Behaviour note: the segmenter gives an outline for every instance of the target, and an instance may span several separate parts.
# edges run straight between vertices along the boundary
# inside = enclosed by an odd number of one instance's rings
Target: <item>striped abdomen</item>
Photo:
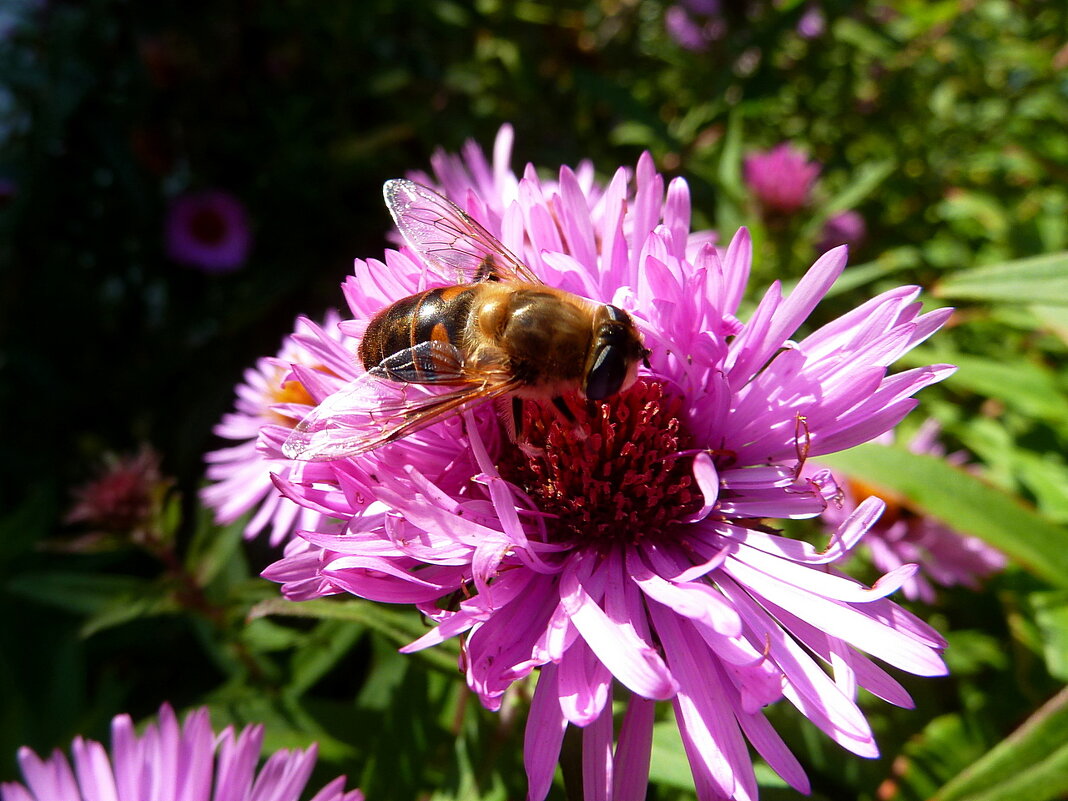
[[[370,370],[391,356],[414,347],[419,343],[438,340],[461,349],[476,286],[461,285],[434,289],[399,300],[377,314],[369,323],[359,347],[359,356],[365,369]]]

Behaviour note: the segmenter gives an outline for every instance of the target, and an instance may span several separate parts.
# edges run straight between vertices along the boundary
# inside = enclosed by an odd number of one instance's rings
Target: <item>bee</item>
[[[552,403],[567,419],[575,420],[562,397],[571,393],[595,402],[625,390],[635,381],[639,362],[647,363],[648,352],[630,315],[616,306],[599,303],[545,284],[497,239],[455,204],[425,186],[398,178],[384,183],[385,203],[405,240],[430,268],[452,284],[430,289],[398,300],[378,312],[368,323],[357,353],[366,373],[325,400],[294,428],[282,449],[287,458],[309,461],[331,460],[366,452],[409,435],[476,404],[495,400],[512,440],[521,441],[521,403],[526,400]],[[446,391],[415,393],[416,398],[375,399],[374,382],[441,387]]]

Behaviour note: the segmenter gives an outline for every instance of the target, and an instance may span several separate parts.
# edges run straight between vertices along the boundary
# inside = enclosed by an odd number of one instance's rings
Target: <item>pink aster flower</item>
[[[838,245],[859,246],[864,240],[867,233],[865,220],[858,212],[851,210],[846,210],[831,216],[824,225],[818,247],[824,251]]]
[[[681,178],[666,186],[646,153],[633,173],[622,168],[594,200],[567,167],[551,185],[528,169],[497,223],[489,211],[498,202],[472,193],[453,197],[548,284],[627,310],[642,330],[651,363],[631,389],[601,402],[567,401],[575,422],[532,402],[524,408],[524,447],[511,443],[491,407],[476,408],[359,455],[297,466],[275,480],[281,492],[307,508],[344,521],[344,531],[301,531],[307,545],[264,571],[293,600],[344,592],[381,602],[413,604],[436,625],[405,652],[461,636],[465,679],[486,707],[497,710],[510,685],[538,672],[524,743],[530,800],[546,797],[567,726],[581,728],[586,799],[644,799],[656,701],[672,705],[700,799],[754,799],[758,792],[747,742],[797,790],[809,790],[803,770],[761,711],[783,698],[842,747],[867,758],[878,754],[872,731],[856,701],[859,687],[902,707],[912,703],[906,691],[874,659],[920,676],[942,675],[942,637],[886,597],[912,576],[914,566],[900,567],[868,588],[835,568],[878,517],[881,501],[861,503],[823,551],[780,534],[774,520],[819,516],[838,491],[827,472],[802,477],[804,460],[871,440],[896,425],[915,404],[914,393],[953,371],[943,364],[889,374],[889,364],[940,328],[949,310],[921,314],[917,287],[895,288],[802,336],[798,331],[846,264],[844,247],[820,257],[787,298],[775,282],[745,322],[737,316],[750,271],[751,242],[743,229],[723,252],[707,242],[692,249],[689,190]],[[354,317],[341,328],[356,338],[384,305],[428,287],[428,270],[408,249],[387,252],[384,261],[360,260],[342,289]],[[322,376],[297,364],[293,372],[319,404],[336,390]],[[286,431],[267,426],[262,446],[279,454]],[[385,398],[424,388],[382,381],[379,390]],[[613,719],[614,690],[629,690],[618,730]]]
[[[237,443],[206,454],[208,485],[201,490],[201,500],[215,511],[216,522],[227,525],[249,511],[254,511],[244,530],[245,537],[251,539],[269,529],[269,544],[276,546],[288,540],[295,528],[315,529],[327,524],[322,514],[294,503],[277,492],[271,478],[272,473],[284,476],[289,473],[289,463],[258,451],[257,440],[261,427],[269,424],[288,432],[311,410],[314,402],[299,380],[290,373],[294,363],[320,374],[319,380],[337,388],[356,376],[354,353],[356,341],[342,334],[338,328],[340,318],[336,312],[328,312],[322,327],[302,318],[297,320],[294,333],[288,336],[277,356],[260,358],[255,366],[246,370],[243,382],[236,387],[235,409],[224,416],[214,430],[215,435]]]
[[[750,190],[766,212],[790,215],[808,203],[812,186],[820,170],[820,164],[808,160],[804,154],[789,143],[782,143],[769,151],[758,152],[748,155],[744,161],[744,179]]]
[[[100,743],[78,737],[72,743],[73,766],[59,749],[43,760],[27,747],[19,749],[18,758],[25,785],[13,782],[0,785],[1,801],[82,801],[86,799],[113,799],[117,801],[207,801],[298,801],[314,767],[317,751],[315,744],[302,751],[278,751],[269,758],[257,775],[255,769],[262,748],[264,729],[262,725],[249,726],[237,733],[229,726],[217,735],[212,731],[207,708],[192,711],[181,725],[168,703],[160,708],[159,720],[148,725],[139,737],[128,714],[115,717],[111,724],[111,755]],[[344,791],[344,775],[324,786],[311,801],[364,801],[360,790]]]
[[[862,499],[874,495],[886,504],[886,510],[870,530],[864,541],[876,568],[881,571],[892,571],[911,563],[919,565],[921,569],[902,585],[906,598],[931,604],[937,600],[934,585],[977,588],[981,579],[1003,569],[1007,560],[1001,552],[977,538],[960,533],[946,525],[913,509],[907,500],[843,475],[836,476],[842,493],[828,505],[821,519],[833,530],[852,514]],[[911,452],[945,456],[939,441],[937,421],[928,420],[908,445]],[[944,457],[951,463],[963,465],[968,457],[962,452]],[[887,435],[881,438],[889,444],[893,437]]]
[[[245,208],[234,196],[222,191],[215,190],[181,195],[173,201],[168,212],[165,227],[165,241],[167,254],[173,261],[213,273],[229,272],[242,266],[248,255],[252,241],[250,225]]]

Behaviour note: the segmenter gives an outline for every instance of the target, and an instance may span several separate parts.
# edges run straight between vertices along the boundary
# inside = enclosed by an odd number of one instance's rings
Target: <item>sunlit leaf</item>
[[[323,620],[314,629],[305,636],[293,653],[291,661],[292,679],[288,687],[289,691],[298,695],[308,690],[336,665],[349,652],[365,630],[365,626],[347,621]]]
[[[996,302],[1035,303],[1045,305],[1068,305],[1068,253],[1062,252],[1013,261],[1001,264],[985,266],[957,272],[935,286],[934,292],[937,296],[949,299],[980,300]]]
[[[250,620],[265,615],[274,615],[357,622],[365,625],[384,636],[398,646],[406,645],[426,633],[427,628],[421,617],[408,610],[399,612],[382,605],[359,599],[323,599],[293,602],[280,598],[270,598],[256,604],[249,613]],[[458,646],[451,640],[440,645],[418,651],[413,655],[451,673],[456,673]]]
[[[820,457],[820,461],[849,475],[908,499],[917,509],[942,521],[956,531],[977,536],[1006,553],[1032,572],[1057,585],[1068,586],[1068,529],[1051,522],[1017,499],[937,457],[875,444],[867,444],[841,453]]]
[[[1063,796],[1068,790],[1068,689],[1064,689],[1035,713],[1011,735],[936,793],[931,801],[1045,801]]]
[[[1068,681],[1068,594],[1060,591],[1032,593],[1029,599],[1035,610],[1035,621],[1042,634],[1041,640],[1047,666],[1051,674],[1064,681]]]

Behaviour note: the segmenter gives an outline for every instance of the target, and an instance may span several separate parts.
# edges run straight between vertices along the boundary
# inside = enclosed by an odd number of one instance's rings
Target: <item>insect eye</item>
[[[603,344],[597,351],[593,364],[587,373],[585,391],[586,397],[592,400],[599,400],[610,396],[619,391],[627,377],[628,367],[624,349],[615,344]]]

